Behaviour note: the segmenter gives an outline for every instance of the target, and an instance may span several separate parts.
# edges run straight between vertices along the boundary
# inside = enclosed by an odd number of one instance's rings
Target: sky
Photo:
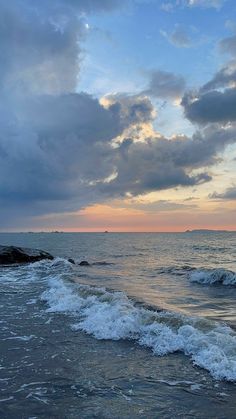
[[[198,228],[236,230],[236,0],[93,0],[0,0],[0,231],[137,231],[181,231]]]

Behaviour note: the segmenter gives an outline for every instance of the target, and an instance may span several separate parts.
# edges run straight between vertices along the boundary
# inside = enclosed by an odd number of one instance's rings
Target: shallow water
[[[1,349],[0,380],[1,385],[0,408],[1,417],[88,418],[92,417],[117,418],[135,417],[152,418],[191,418],[234,418],[236,413],[236,339],[235,335],[236,315],[235,303],[236,289],[233,274],[236,270],[236,233],[136,234],[45,234],[0,234],[0,243],[42,248],[61,258],[51,262],[43,262],[21,267],[2,268],[0,272],[1,288],[0,301],[2,345]],[[71,256],[78,262],[85,259],[92,264],[88,267],[74,266],[63,260]]]

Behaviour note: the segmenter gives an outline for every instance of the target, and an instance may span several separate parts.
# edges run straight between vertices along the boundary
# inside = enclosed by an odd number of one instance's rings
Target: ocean
[[[236,418],[236,232],[190,232],[181,233],[0,233],[0,244],[42,249],[54,255],[55,260],[37,262],[33,264],[0,268],[0,313],[1,331],[0,382],[1,386],[0,405],[0,418],[59,418],[209,418]],[[82,260],[88,261],[90,266],[79,266]],[[67,258],[74,258],[76,265],[69,263]]]

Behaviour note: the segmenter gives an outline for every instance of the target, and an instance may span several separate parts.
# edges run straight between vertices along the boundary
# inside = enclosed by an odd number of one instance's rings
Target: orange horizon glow
[[[4,232],[54,232],[56,231],[68,233],[102,233],[106,231],[116,233],[182,233],[188,230],[206,230],[229,231],[236,231],[235,212],[231,207],[226,210],[222,213],[216,210],[207,208],[168,210],[158,211],[128,207],[112,206],[118,203],[109,204],[96,204],[75,212],[67,213],[52,214],[36,217],[27,220],[27,226],[23,225],[6,229]]]

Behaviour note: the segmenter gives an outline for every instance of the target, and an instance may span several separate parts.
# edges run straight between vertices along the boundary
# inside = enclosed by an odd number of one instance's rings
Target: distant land
[[[207,229],[194,229],[192,230],[186,230],[185,233],[203,233],[208,232],[206,233],[211,232],[222,232],[224,233],[231,232],[231,230],[223,230]]]

